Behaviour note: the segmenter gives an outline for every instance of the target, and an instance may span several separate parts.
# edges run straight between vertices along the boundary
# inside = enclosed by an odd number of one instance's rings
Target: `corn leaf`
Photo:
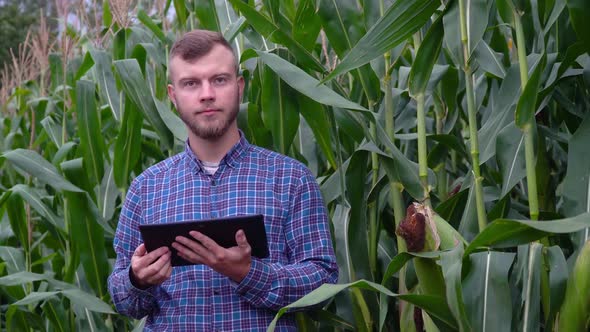
[[[359,41],[342,60],[340,64],[327,76],[324,78],[323,82],[333,79],[337,76],[359,67],[382,55],[408,38],[427,22],[430,17],[439,6],[441,2],[433,0],[419,0],[415,1],[396,1],[389,7],[382,17]]]
[[[21,169],[43,182],[48,184],[58,191],[82,192],[82,189],[77,187],[67,180],[59,173],[55,167],[36,152],[31,150],[21,149],[17,149],[6,152],[2,156]]]

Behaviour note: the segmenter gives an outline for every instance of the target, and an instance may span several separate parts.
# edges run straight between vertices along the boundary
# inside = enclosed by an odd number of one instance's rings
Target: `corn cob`
[[[441,249],[445,250],[455,247],[459,242],[465,243],[461,235],[441,217],[434,213],[429,206],[418,203],[413,203],[407,207],[406,216],[401,222],[396,230],[396,234],[403,238],[406,243],[408,252],[420,252],[435,251]],[[435,295],[444,298],[446,297],[446,288],[441,268],[433,259],[419,257],[415,257],[413,261],[420,288],[424,294]],[[414,319],[416,326],[423,324],[421,317],[418,313],[420,309],[415,312]]]

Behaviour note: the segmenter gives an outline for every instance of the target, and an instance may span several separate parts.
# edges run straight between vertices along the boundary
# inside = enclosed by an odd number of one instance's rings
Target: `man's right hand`
[[[170,277],[172,272],[171,257],[170,250],[166,247],[161,247],[148,253],[144,244],[140,244],[135,250],[131,260],[130,278],[133,285],[138,288],[142,289],[146,289],[154,285],[159,285]]]

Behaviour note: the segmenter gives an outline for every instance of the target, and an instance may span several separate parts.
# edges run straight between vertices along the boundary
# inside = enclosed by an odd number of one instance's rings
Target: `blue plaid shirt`
[[[290,158],[250,144],[242,135],[241,139],[226,155],[214,175],[207,174],[187,143],[185,151],[151,167],[136,178],[130,186],[121,214],[114,241],[114,247],[117,257],[114,269],[108,281],[109,290],[118,312],[136,318],[147,316],[146,331],[252,331],[265,330],[280,308],[295,301],[324,283],[336,283],[338,275],[325,207],[315,178],[305,166]],[[174,267],[171,277],[160,285],[141,290],[131,284],[129,276],[130,263],[133,252],[142,242],[138,224],[163,223],[242,215],[263,213],[269,246],[270,256],[264,259],[253,258],[249,274],[239,284],[203,265],[180,266]],[[277,331],[291,331],[297,329],[293,317],[287,313],[277,323]]]

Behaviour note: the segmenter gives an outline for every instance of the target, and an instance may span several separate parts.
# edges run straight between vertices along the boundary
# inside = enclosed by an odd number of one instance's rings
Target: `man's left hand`
[[[240,229],[235,235],[237,246],[226,249],[220,246],[210,238],[199,232],[193,230],[189,233],[193,239],[181,236],[176,237],[176,241],[171,245],[177,250],[180,257],[192,263],[208,265],[214,270],[228,277],[236,282],[240,282],[245,278],[249,271],[251,266],[251,247],[247,241],[244,231]]]

